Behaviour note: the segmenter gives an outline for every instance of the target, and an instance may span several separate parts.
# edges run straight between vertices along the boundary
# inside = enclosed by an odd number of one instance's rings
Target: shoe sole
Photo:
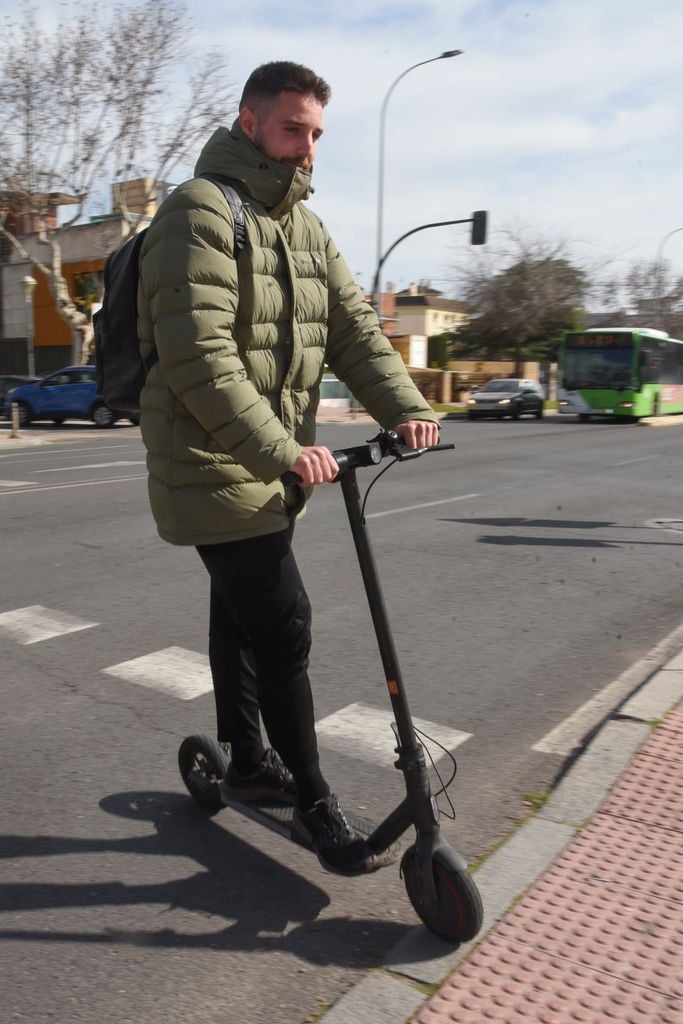
[[[343,868],[332,864],[325,860],[321,853],[316,846],[312,834],[298,815],[295,809],[292,821],[292,829],[304,840],[306,845],[314,852],[321,866],[327,871],[345,877],[356,877],[371,873],[381,866],[378,862],[377,857],[373,854],[371,859],[366,860],[363,864],[355,868]],[[356,831],[355,836],[362,838]]]

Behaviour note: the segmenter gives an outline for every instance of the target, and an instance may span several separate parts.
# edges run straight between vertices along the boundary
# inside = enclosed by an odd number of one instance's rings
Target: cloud
[[[379,107],[390,84],[404,69],[454,47],[465,51],[462,56],[417,67],[397,85],[387,108],[384,198],[385,245],[420,223],[467,216],[477,209],[489,209],[493,226],[525,221],[530,228],[576,240],[576,251],[592,261],[613,256],[621,260],[654,258],[660,240],[682,223],[683,62],[680,58],[683,18],[680,0],[479,0],[349,0],[339,5],[253,0],[247,5],[215,4],[215,0],[190,0],[200,48],[216,47],[224,53],[238,88],[255,65],[271,59],[291,59],[311,66],[331,83],[333,92],[314,175],[316,190],[311,206],[325,219],[350,266],[369,286],[375,267]],[[384,278],[402,284],[424,277],[448,288],[454,247],[467,238],[467,227],[427,230],[402,243],[388,261]],[[683,231],[667,241],[665,255],[683,275]],[[0,0],[0,14],[16,6]],[[42,2],[38,9],[56,9],[56,3]]]

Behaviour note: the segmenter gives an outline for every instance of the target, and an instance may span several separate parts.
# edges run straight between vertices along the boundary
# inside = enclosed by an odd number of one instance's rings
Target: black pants
[[[211,577],[209,654],[217,711],[217,733],[219,741],[230,743],[235,767],[249,772],[258,764],[264,752],[259,723],[259,707],[269,741],[294,776],[301,796],[305,793],[308,804],[330,792],[320,773],[308,668],[311,639],[311,607],[291,547],[292,529],[270,535],[215,545],[202,545],[197,549]]]

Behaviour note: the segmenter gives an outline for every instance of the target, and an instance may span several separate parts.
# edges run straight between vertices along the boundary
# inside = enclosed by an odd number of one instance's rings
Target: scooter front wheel
[[[459,865],[448,846],[436,850],[433,855],[432,864],[437,897],[437,906],[434,911],[424,906],[421,897],[417,868],[416,848],[413,844],[404,854],[401,863],[401,872],[409,899],[416,913],[431,932],[448,942],[459,943],[471,940],[479,933],[483,920],[483,909],[480,894],[471,876]]]
[[[229,762],[223,750],[218,743],[208,737],[195,735],[186,738],[179,747],[178,759],[181,776],[188,791],[197,804],[212,814],[217,813],[224,805],[220,791],[220,784],[225,776]]]

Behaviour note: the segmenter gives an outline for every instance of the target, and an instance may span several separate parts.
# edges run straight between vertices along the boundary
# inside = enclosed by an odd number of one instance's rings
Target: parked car
[[[544,392],[542,386],[534,380],[514,378],[492,379],[473,394],[468,401],[468,417],[473,420],[485,416],[502,418],[507,416],[517,420],[521,415],[530,414],[539,419],[543,416],[544,406]]]
[[[5,415],[5,399],[9,391],[22,384],[35,381],[40,378],[36,376],[13,374],[0,374],[0,416]]]
[[[94,366],[70,366],[47,375],[33,382],[20,385],[9,392],[5,398],[5,414],[11,417],[11,404],[17,403],[19,410],[20,426],[26,426],[33,421],[50,420],[59,425],[68,419],[91,419],[99,428],[111,427],[118,419],[128,418],[134,423],[140,422],[138,417],[125,417],[109,408],[97,391]]]

